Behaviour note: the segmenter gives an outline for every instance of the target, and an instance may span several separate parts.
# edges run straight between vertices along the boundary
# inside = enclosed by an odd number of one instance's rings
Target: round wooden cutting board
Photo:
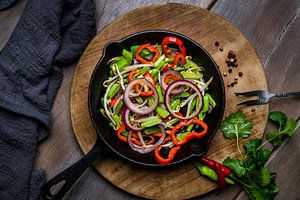
[[[71,94],[71,118],[74,132],[78,142],[82,150],[85,154],[91,149],[95,142],[96,134],[89,116],[87,101],[88,99],[88,87],[90,78],[93,70],[102,54],[103,47],[110,41],[120,39],[130,34],[141,31],[155,29],[163,29],[178,32],[191,38],[203,46],[212,56],[218,65],[221,73],[227,72],[227,76],[223,77],[226,88],[226,101],[225,116],[232,112],[239,110],[243,110],[248,118],[252,119],[254,124],[252,137],[262,137],[267,120],[268,110],[268,105],[255,106],[255,112],[251,111],[252,107],[237,107],[238,102],[245,100],[241,97],[235,97],[234,92],[258,89],[263,89],[267,90],[267,84],[262,65],[255,51],[245,37],[231,24],[222,18],[204,9],[192,6],[179,4],[161,4],[140,8],[132,11],[122,16],[105,27],[90,43],[82,55],[77,67],[74,77]],[[132,194],[147,198],[156,199],[186,199],[204,194],[216,188],[216,184],[201,176],[191,162],[170,168],[157,170],[139,167],[114,156],[98,161],[95,165],[96,170],[104,177],[113,184],[122,189]],[[221,132],[217,132],[212,142],[210,150],[206,156],[217,161],[221,162],[228,156],[234,157],[238,156],[235,140],[225,140]],[[236,53],[239,66],[234,69],[232,73],[228,73],[228,68],[225,62],[228,50],[232,50]],[[233,82],[239,71],[243,72],[243,77],[239,78],[238,84],[233,87],[227,87],[227,84]],[[215,46],[215,41],[219,41],[219,47]],[[242,149],[243,142],[248,139],[244,139],[240,144]],[[223,51],[219,50],[223,47]]]

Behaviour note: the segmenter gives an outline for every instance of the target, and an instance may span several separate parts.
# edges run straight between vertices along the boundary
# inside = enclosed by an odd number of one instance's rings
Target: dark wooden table
[[[300,15],[300,0],[254,0],[250,1],[244,0],[203,0],[199,1],[187,0],[154,0],[150,1],[136,0],[96,0],[97,8],[97,29],[100,30],[112,20],[133,9],[154,3],[173,2],[190,4],[205,8],[223,17],[236,26],[245,35],[255,48],[264,66],[270,92],[293,91],[300,91]],[[81,152],[73,134],[70,119],[69,107],[70,89],[75,66],[64,67],[64,80],[56,98],[52,112],[53,116],[51,135],[47,140],[40,145],[35,164],[35,168],[42,168],[46,170],[49,179],[82,157]],[[286,140],[280,148],[275,150],[267,166],[278,173],[276,181],[280,188],[280,192],[275,199],[286,199],[293,200],[300,199],[300,161],[300,135],[299,130],[292,140]],[[140,199],[120,190],[106,181],[92,169],[88,169],[64,199],[80,200],[87,199]],[[15,27],[22,13],[26,0],[21,0],[16,5],[8,10],[0,12],[0,50],[4,46]],[[270,110],[280,110],[295,118],[300,115],[300,101],[296,99],[287,99],[283,101],[274,101],[270,106]],[[215,191],[195,199],[248,199],[239,186],[233,186],[220,193]],[[266,132],[271,128],[271,124],[267,125]]]

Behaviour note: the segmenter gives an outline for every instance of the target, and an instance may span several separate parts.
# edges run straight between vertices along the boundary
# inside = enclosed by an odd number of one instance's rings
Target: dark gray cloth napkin
[[[89,41],[96,34],[95,19],[95,6],[93,0],[28,0],[27,4],[20,20],[16,28],[8,42],[0,54],[0,199],[3,200],[9,199],[13,200],[38,199],[39,187],[43,184],[45,177],[42,170],[32,173],[32,168],[37,148],[38,143],[47,137],[51,123],[51,108],[56,94],[62,79],[62,72],[61,67],[69,64],[75,61],[80,55]]]

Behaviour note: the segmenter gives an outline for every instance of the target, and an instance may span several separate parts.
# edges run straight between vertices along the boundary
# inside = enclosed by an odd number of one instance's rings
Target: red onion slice
[[[131,137],[132,131],[129,131],[128,138],[128,143],[131,149],[142,154],[146,154],[151,152],[155,150],[158,146],[162,144],[164,140],[166,135],[165,130],[162,126],[159,125],[158,127],[160,128],[162,136],[161,137],[155,144],[150,146],[150,145],[145,146],[147,147],[140,147],[136,145],[131,141]]]
[[[137,124],[137,123],[132,124],[130,121],[129,116],[130,112],[131,111],[127,108],[126,107],[122,114],[122,119],[126,127],[127,128],[131,130],[138,131],[144,130],[143,129],[142,127],[138,127]]]
[[[168,86],[165,82],[164,80],[167,75],[171,74],[176,76],[177,77],[179,78],[177,79],[182,79],[182,80],[184,79],[182,75],[177,71],[173,70],[169,70],[164,73],[163,74],[161,77],[161,85],[164,91],[166,90]],[[171,94],[178,94],[182,92],[183,92],[184,88],[185,87],[181,87],[177,89],[174,89]],[[176,81],[175,79],[174,81]]]
[[[185,80],[177,80],[168,86],[164,95],[164,98],[165,104],[168,110],[173,116],[183,120],[190,119],[194,117],[199,113],[202,108],[203,104],[203,97],[201,92],[197,86],[193,83],[191,81]],[[189,116],[180,116],[175,113],[172,109],[170,103],[172,91],[175,88],[179,86],[185,86],[189,87],[195,91],[197,96],[199,97],[199,104],[200,104],[194,113],[195,114],[193,114]]]
[[[126,88],[124,92],[124,101],[127,107],[133,112],[141,115],[145,115],[155,110],[159,102],[158,95],[156,88],[147,80],[143,78],[137,78],[129,83]],[[151,107],[145,106],[144,106],[140,108],[137,106],[140,104],[133,103],[130,96],[131,92],[136,84],[145,84],[153,91],[154,103]]]

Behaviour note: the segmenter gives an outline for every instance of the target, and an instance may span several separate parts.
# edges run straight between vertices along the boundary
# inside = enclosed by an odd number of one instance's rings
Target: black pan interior
[[[111,58],[122,55],[122,48],[130,49],[130,46],[138,44],[149,43],[153,44],[162,42],[163,37],[171,35],[178,37],[183,41],[187,51],[187,55],[191,55],[195,62],[204,67],[204,78],[206,81],[213,76],[213,82],[210,84],[209,91],[218,104],[211,114],[206,117],[205,122],[208,124],[209,128],[208,132],[204,138],[192,141],[182,147],[180,151],[176,155],[176,157],[170,165],[181,162],[193,156],[200,156],[205,154],[208,150],[210,142],[218,128],[223,116],[225,104],[225,93],[222,78],[216,64],[208,53],[199,44],[183,35],[173,32],[161,30],[150,30],[152,31],[147,31],[136,33],[118,41],[112,41],[106,45],[102,56],[97,65],[94,71],[90,82],[88,102],[89,102],[89,110],[93,124],[97,132],[105,143],[117,154],[126,159],[135,163],[148,166],[160,166],[155,159],[153,153],[151,153],[144,155],[131,150],[127,143],[122,142],[117,138],[116,133],[109,125],[107,119],[103,117],[99,111],[101,106],[100,99],[105,94],[105,89],[102,85],[103,81],[107,79],[109,74],[109,67],[107,63]]]

